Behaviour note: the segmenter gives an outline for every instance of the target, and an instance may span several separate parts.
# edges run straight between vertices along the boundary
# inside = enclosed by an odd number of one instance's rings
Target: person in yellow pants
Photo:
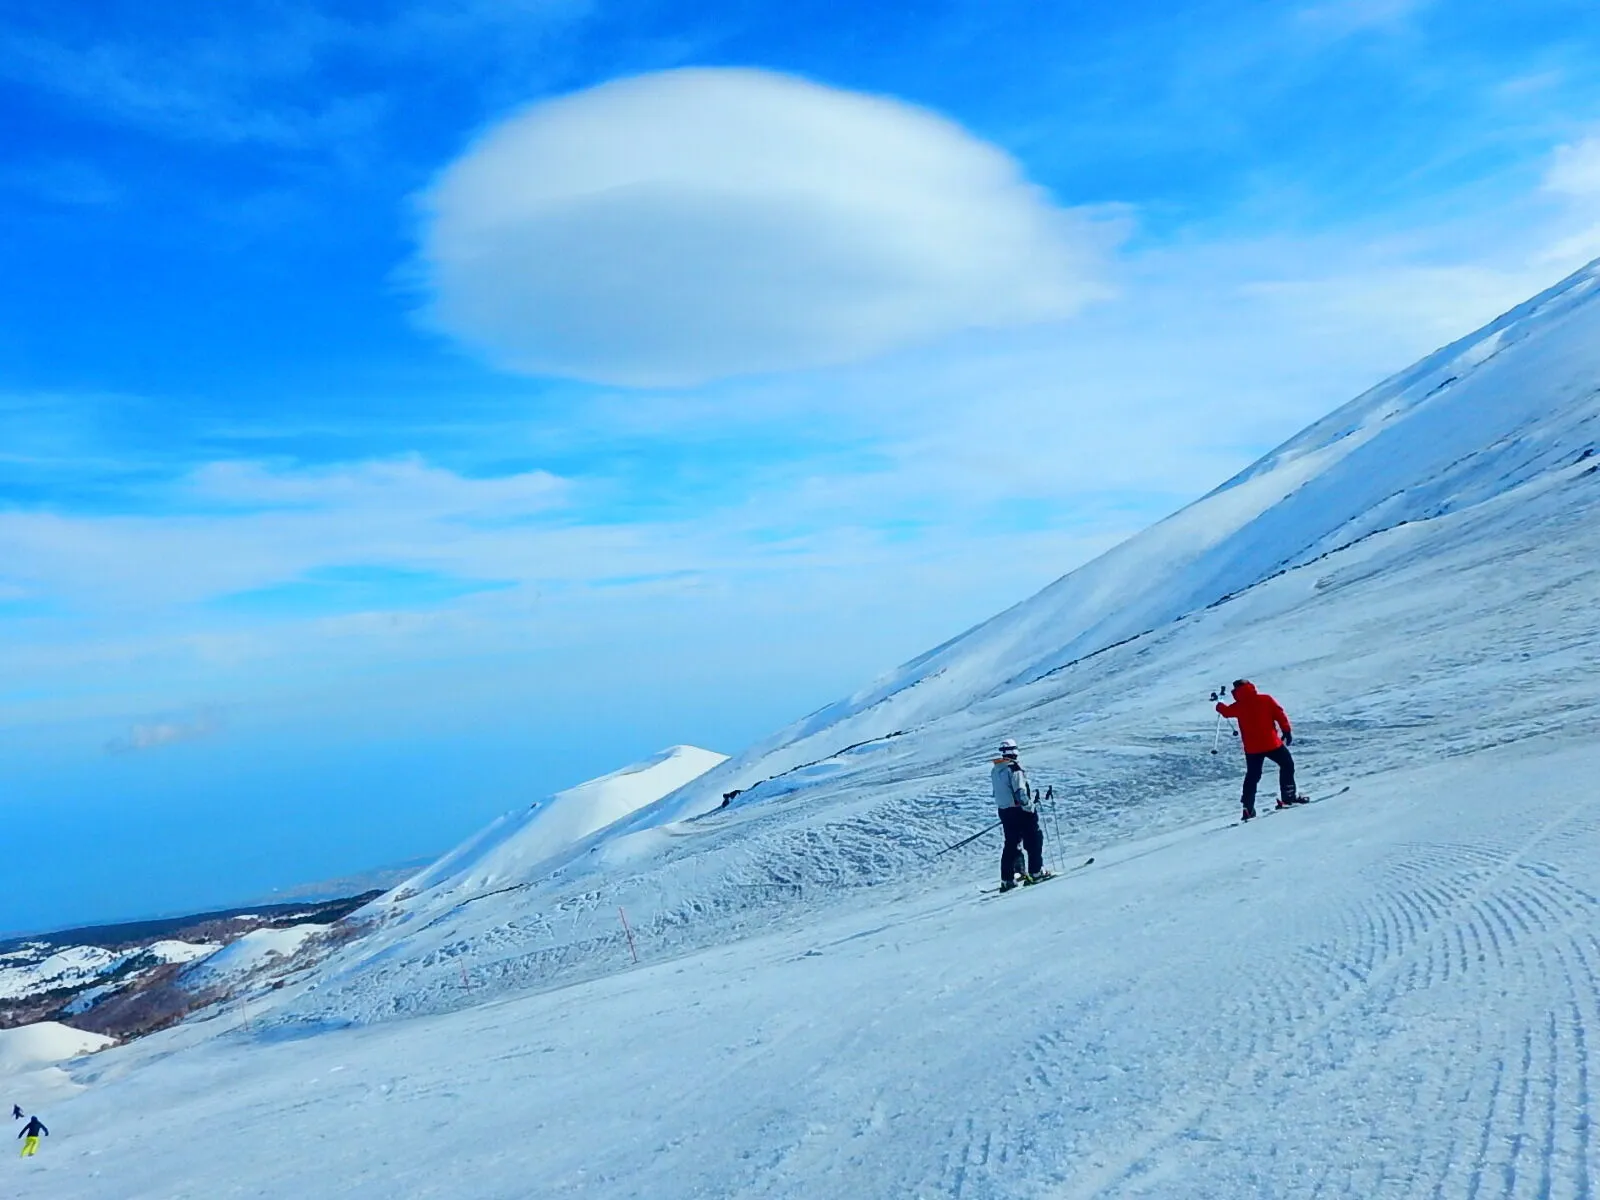
[[[32,1116],[17,1137],[23,1139],[21,1157],[31,1157],[37,1153],[40,1135],[48,1136],[49,1132],[37,1116]]]

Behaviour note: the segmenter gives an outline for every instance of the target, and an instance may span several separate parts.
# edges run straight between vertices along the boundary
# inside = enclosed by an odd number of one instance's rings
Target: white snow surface
[[[97,1033],[87,1032],[54,1021],[44,1021],[0,1030],[0,1088],[6,1104],[19,1103],[28,1111],[35,1111],[43,1106],[60,1102],[84,1090],[61,1065],[80,1056],[94,1053],[115,1044],[115,1039]]]
[[[1349,795],[1233,829],[1214,817],[1166,834],[1099,847],[1095,865],[1037,889],[984,900],[969,883],[895,887],[810,922],[556,989],[439,1016],[297,1036],[256,1028],[197,1042],[182,1028],[98,1056],[78,1075],[90,1088],[45,1115],[56,1135],[35,1169],[15,1172],[17,1197],[206,1200],[221,1196],[521,1199],[542,1195],[637,1200],[833,1197],[1571,1197],[1592,1194],[1591,1046],[1600,1027],[1600,818],[1569,782],[1600,769],[1595,747],[1544,739],[1366,779]],[[183,1130],[153,1147],[152,1129]]]
[[[263,969],[285,963],[294,956],[311,936],[326,932],[326,926],[303,924],[279,928],[262,928],[250,931],[195,963],[180,978],[185,987],[195,988],[238,982]]]
[[[195,943],[174,939],[163,939],[151,943],[145,947],[143,953],[165,964],[182,964],[205,958],[217,952],[221,947],[221,943]]]
[[[277,989],[74,1066],[82,1091],[55,1110],[50,1151],[16,1173],[22,1197],[382,1196],[678,1198],[953,1197],[1576,1197],[1596,1195],[1591,1046],[1600,1046],[1600,809],[1588,785],[1600,766],[1600,276],[1594,266],[1321,421],[1207,498],[977,629],[558,853],[492,873],[471,853],[423,889],[394,892],[359,916],[366,933]],[[1325,801],[1236,827],[1239,764],[1235,742],[1213,757],[1210,689],[1242,675],[1276,695],[1294,718],[1302,787]],[[1044,822],[1060,880],[1002,897],[979,896],[998,874],[993,834],[942,856],[938,850],[993,821],[986,761],[1004,735],[1017,737],[1035,781],[1058,789]],[[151,1154],[150,1119],[185,1134]]]
[[[115,1044],[115,1039],[99,1034],[76,1029],[54,1021],[45,1021],[0,1030],[0,1075],[51,1065]]]
[[[629,766],[558,792],[524,812],[506,815],[400,886],[397,892],[450,891],[477,891],[525,881],[545,862],[589,836],[683,786],[725,761],[728,756],[689,745],[676,745]]]
[[[34,946],[0,956],[0,999],[21,999],[43,991],[80,986],[115,968],[122,959],[118,953],[96,946],[73,946],[47,952],[43,957],[36,957],[43,952]]]
[[[182,963],[205,957],[218,949],[216,943],[190,943],[168,938],[134,949],[112,950],[90,944],[53,948],[41,943],[31,943],[0,956],[0,999],[21,999],[52,990],[79,987],[104,977],[113,977],[110,982],[92,988],[77,997],[68,1011],[83,1011],[96,998],[115,992],[138,976],[118,975],[131,964],[139,969],[166,963]]]

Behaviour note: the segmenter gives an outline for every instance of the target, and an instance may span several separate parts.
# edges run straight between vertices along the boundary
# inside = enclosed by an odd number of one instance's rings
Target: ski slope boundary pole
[[[636,965],[639,961],[634,937],[626,917],[623,907],[619,905],[619,916],[626,935],[633,961]]]

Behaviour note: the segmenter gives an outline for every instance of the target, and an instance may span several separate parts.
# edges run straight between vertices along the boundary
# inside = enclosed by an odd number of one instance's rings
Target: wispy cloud
[[[1434,4],[1436,0],[1322,0],[1297,10],[1298,19],[1305,25],[1341,35],[1364,31],[1395,29]]]
[[[1560,195],[1590,199],[1600,198],[1600,134],[1577,142],[1563,145],[1557,148],[1544,181],[1545,189]]]
[[[108,741],[104,747],[106,754],[119,755],[132,754],[213,737],[221,731],[222,725],[219,715],[213,712],[204,712],[190,717],[165,719],[136,723],[124,735]]]
[[[165,491],[165,511],[140,515],[93,516],[56,511],[0,511],[0,581],[47,597],[64,598],[83,610],[145,612],[275,587],[318,582],[315,572],[332,569],[400,572],[388,590],[369,577],[358,594],[372,607],[405,607],[422,594],[430,603],[441,593],[438,585],[420,591],[406,571],[459,576],[456,594],[467,595],[499,581],[526,577],[530,524],[559,516],[569,499],[569,486],[545,471],[476,480],[410,457],[305,469],[246,462],[220,462],[202,466]],[[342,608],[354,593],[347,577],[343,587],[322,588]]]
[[[469,515],[485,519],[527,517],[561,507],[570,493],[570,482],[543,470],[476,480],[430,464],[414,454],[393,459],[307,467],[247,461],[227,461],[205,464],[194,471],[185,484],[186,491],[199,501],[258,509],[290,508],[393,513],[400,512],[434,519]]]
[[[381,88],[328,89],[325,73],[342,62],[526,65],[533,48],[543,46],[550,31],[587,13],[590,0],[432,0],[380,8],[364,18],[349,17],[307,0],[272,3],[251,0],[217,9],[166,10],[129,4],[123,20],[108,20],[103,9],[74,20],[73,10],[61,9],[51,21],[16,22],[0,35],[0,76],[46,91],[106,120],[176,138],[216,144],[254,144],[287,148],[332,147],[370,131],[387,113]],[[498,78],[499,66],[491,65],[487,75]]]

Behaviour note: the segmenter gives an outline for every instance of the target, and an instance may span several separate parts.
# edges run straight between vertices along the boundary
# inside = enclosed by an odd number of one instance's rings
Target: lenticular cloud
[[[760,71],[693,69],[629,78],[535,106],[491,129],[444,171],[424,196],[421,265],[431,291],[428,321],[508,369],[635,386],[689,385],[729,375],[840,364],[961,330],[1055,320],[1069,315],[1095,294],[1091,222],[1053,204],[1008,155],[937,115],[900,103]]]

